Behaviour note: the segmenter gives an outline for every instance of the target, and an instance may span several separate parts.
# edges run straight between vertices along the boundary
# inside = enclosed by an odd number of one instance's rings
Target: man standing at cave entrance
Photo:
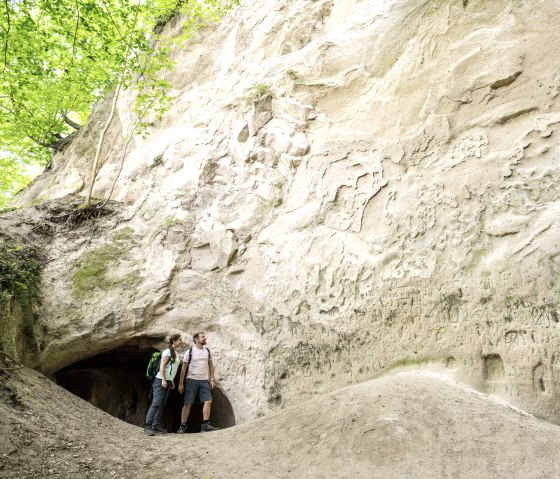
[[[190,411],[191,406],[194,402],[198,392],[200,400],[203,404],[203,415],[202,432],[210,432],[218,429],[209,422],[212,400],[212,390],[215,386],[214,375],[214,368],[209,350],[206,346],[206,338],[204,332],[198,332],[193,337],[193,346],[185,353],[181,367],[179,388],[178,389],[181,394],[185,391],[184,404],[181,414],[181,423],[178,433],[181,434],[186,433],[187,427],[187,421]],[[186,375],[186,388],[184,381]]]

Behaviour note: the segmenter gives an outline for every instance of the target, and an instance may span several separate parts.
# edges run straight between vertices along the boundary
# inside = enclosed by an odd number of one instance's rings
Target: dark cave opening
[[[148,341],[141,342],[135,341],[112,350],[75,363],[56,372],[53,376],[56,383],[105,412],[126,422],[143,427],[150,400],[151,384],[145,377],[145,371],[149,358],[155,349],[148,345]],[[213,391],[213,399],[210,421],[221,429],[235,425],[235,418],[232,406],[224,393],[217,386]],[[170,392],[168,400],[163,412],[161,424],[169,432],[176,432],[180,424],[180,416],[184,397],[177,392],[179,373],[175,379],[175,389]],[[202,422],[202,403],[197,399],[190,412],[187,432],[199,432]]]

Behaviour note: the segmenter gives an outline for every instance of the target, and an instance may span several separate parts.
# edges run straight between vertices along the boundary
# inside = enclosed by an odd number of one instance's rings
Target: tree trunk
[[[118,82],[117,88],[114,95],[111,111],[108,119],[99,139],[94,160],[92,166],[88,188],[84,205],[86,208],[90,206],[92,190],[95,183],[96,178],[97,174],[97,168],[102,147],[105,135],[109,127],[114,116],[116,105],[117,100],[120,92],[121,86],[121,81]]]

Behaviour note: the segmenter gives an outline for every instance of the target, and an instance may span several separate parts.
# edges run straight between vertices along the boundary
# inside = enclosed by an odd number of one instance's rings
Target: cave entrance
[[[55,382],[72,393],[89,402],[94,406],[128,423],[143,427],[150,400],[151,385],[145,377],[145,369],[151,354],[156,350],[150,344],[162,342],[159,338],[144,339],[141,341],[137,340],[112,350],[75,363],[56,372],[53,376]],[[210,421],[222,429],[235,425],[234,413],[229,401],[223,392],[217,387],[213,390],[213,401]],[[184,397],[177,392],[179,373],[175,380],[175,389],[170,392],[162,417],[161,425],[169,432],[176,432],[180,424],[180,416]],[[199,432],[202,422],[202,405],[198,399],[191,407],[187,432]]]

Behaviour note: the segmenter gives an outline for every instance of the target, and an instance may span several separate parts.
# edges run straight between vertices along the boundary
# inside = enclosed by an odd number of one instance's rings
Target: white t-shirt
[[[199,380],[210,380],[209,371],[209,359],[210,357],[208,349],[204,347],[200,349],[194,346],[192,348],[192,357],[188,367],[187,378]],[[183,359],[183,362],[189,362],[189,350],[187,350]]]
[[[169,381],[173,381],[177,372],[180,362],[177,357],[172,363],[170,358],[165,366],[165,378]],[[171,358],[171,352],[169,348],[168,348],[163,351],[162,356],[162,362],[164,357],[168,357]],[[162,379],[160,370],[158,368],[158,372],[156,375],[157,378]]]

